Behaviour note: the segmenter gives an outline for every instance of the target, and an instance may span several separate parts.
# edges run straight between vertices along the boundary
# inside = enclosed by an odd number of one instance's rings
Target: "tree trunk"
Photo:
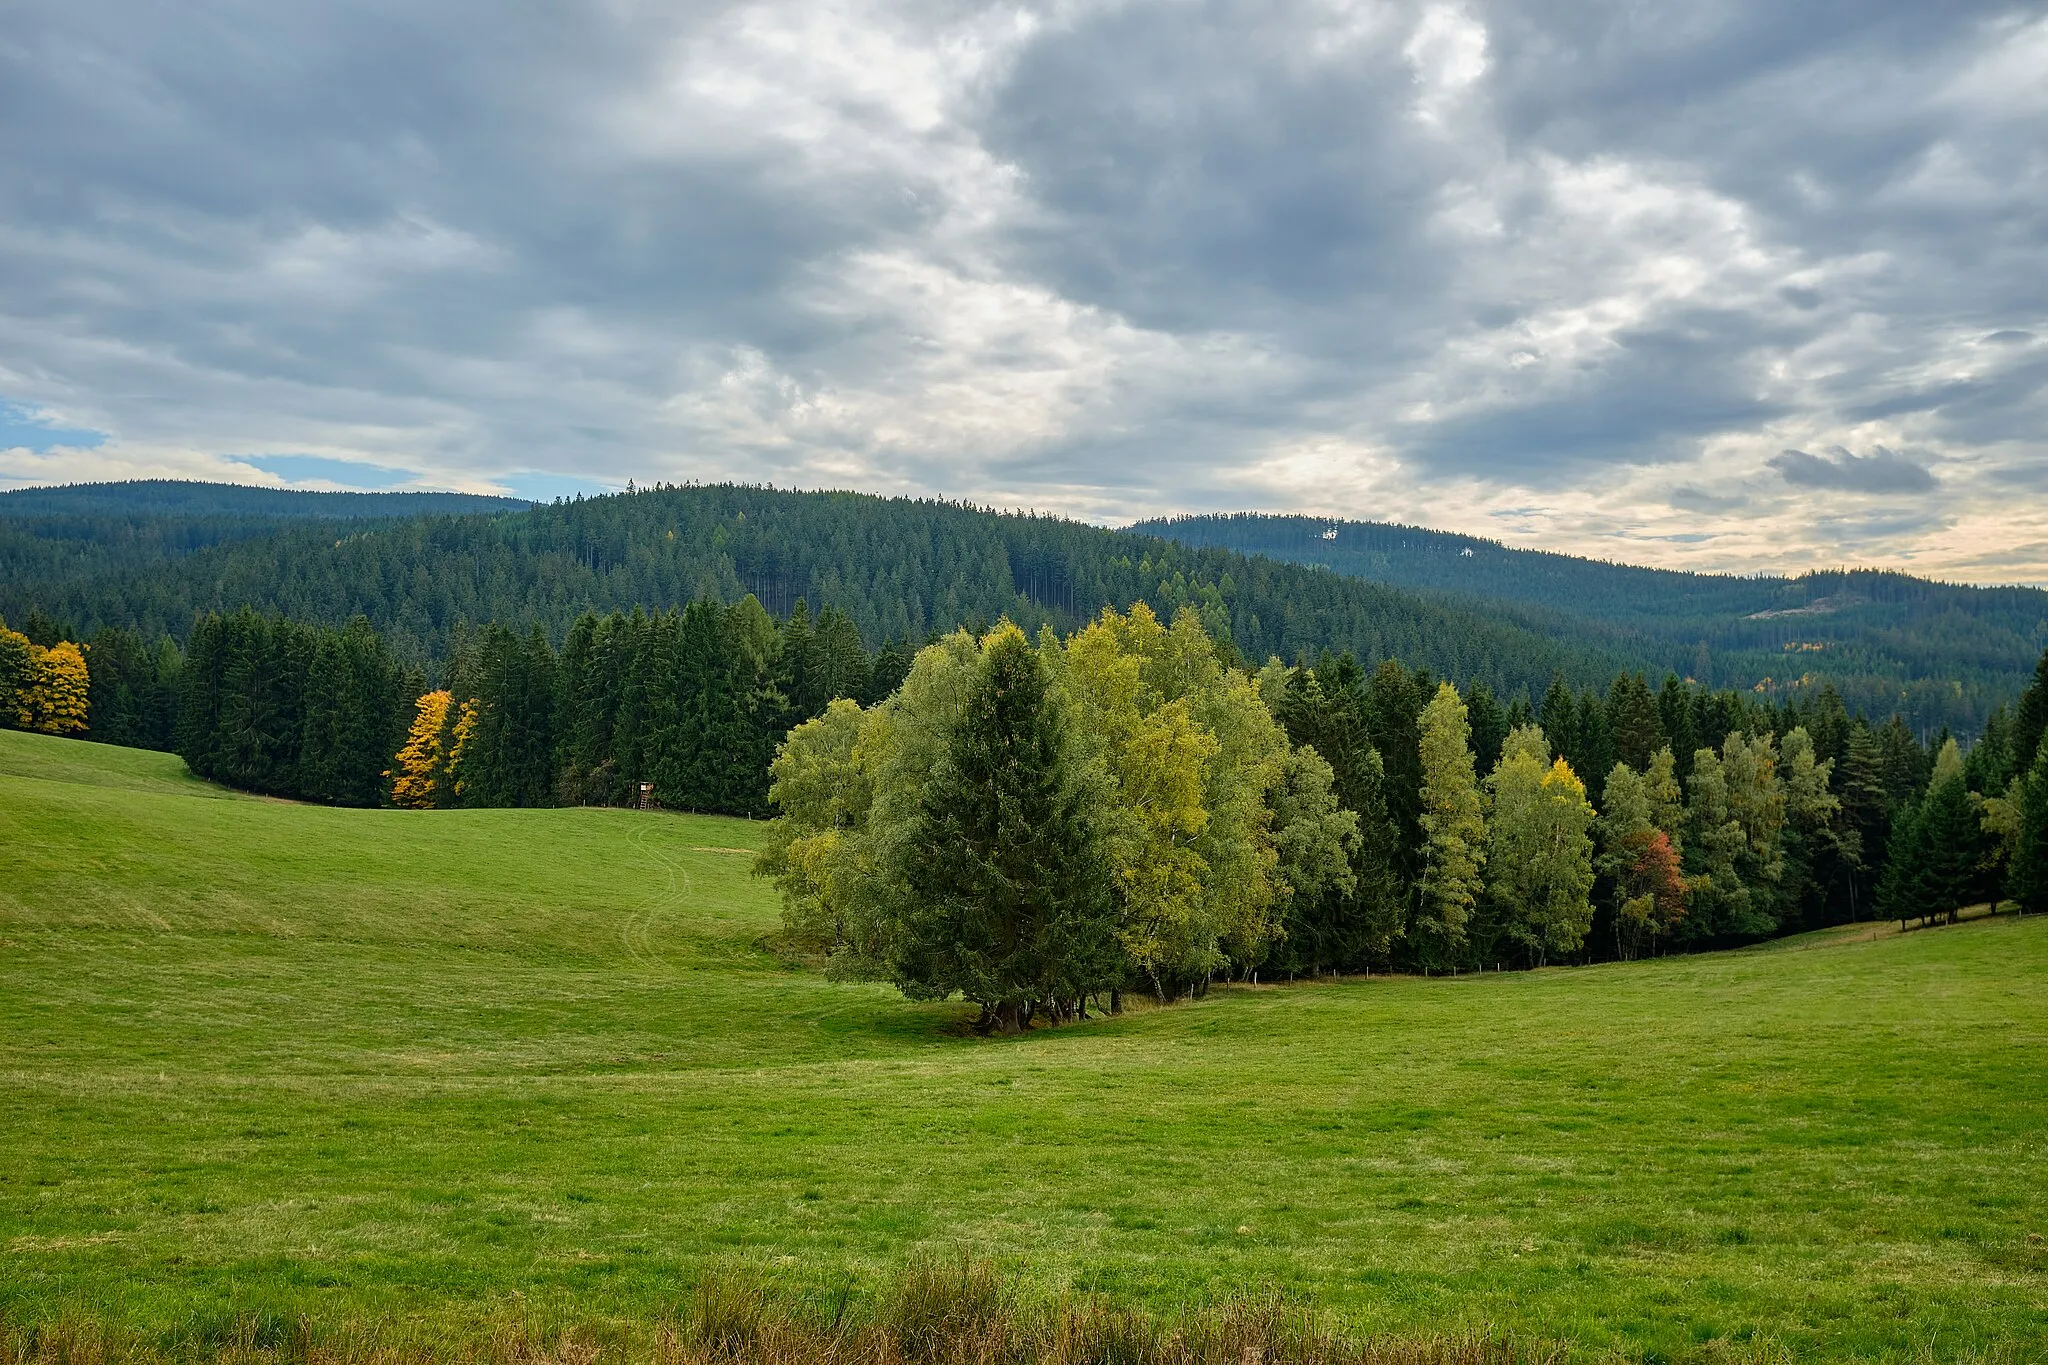
[[[1110,1001],[1109,1012],[1111,1016],[1120,1016],[1123,1011],[1122,995],[1119,988],[1112,988],[1110,995]]]

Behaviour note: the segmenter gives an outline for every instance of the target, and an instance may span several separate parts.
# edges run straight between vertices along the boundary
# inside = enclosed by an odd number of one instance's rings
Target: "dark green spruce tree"
[[[2037,746],[2035,757],[2021,784],[2020,832],[2009,872],[2009,892],[2019,903],[2023,913],[2037,913],[2048,909],[2048,746]]]
[[[1066,716],[1047,684],[1038,656],[1020,634],[1005,634],[988,647],[945,755],[922,794],[909,877],[908,907],[892,955],[893,978],[912,998],[942,998],[956,991],[982,1007],[982,1027],[1016,1031],[1042,1015],[1056,1022],[1081,1008],[1086,996],[1115,986],[1119,968],[1111,878],[1088,792],[1070,756]]]
[[[2048,651],[2044,651],[2037,664],[2033,679],[2022,695],[2014,710],[2010,739],[2014,770],[2023,773],[2029,772],[2040,746],[2044,730],[2048,730]]]
[[[477,723],[462,762],[465,805],[488,807],[538,807],[555,805],[554,712],[557,690],[555,655],[537,625],[525,639],[495,624],[482,631],[477,648]]]

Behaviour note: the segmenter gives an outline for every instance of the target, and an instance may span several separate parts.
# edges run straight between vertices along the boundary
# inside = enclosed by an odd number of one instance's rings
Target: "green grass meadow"
[[[727,819],[605,811],[349,812],[231,796],[190,779],[172,757],[0,732],[0,1316],[22,1323],[84,1317],[147,1332],[230,1312],[479,1321],[518,1303],[601,1320],[669,1312],[705,1269],[747,1265],[798,1290],[868,1292],[917,1258],[987,1255],[1037,1289],[1090,1291],[1164,1310],[1273,1287],[1304,1295],[1359,1331],[1413,1333],[1486,1327],[1646,1360],[1748,1342],[1815,1359],[2048,1357],[2048,918],[2001,918],[1903,935],[1861,927],[1736,953],[1534,973],[1219,990],[1205,1001],[1006,1040],[968,1035],[966,1006],[910,1004],[885,987],[830,982],[774,953],[775,897],[748,872],[761,827]]]

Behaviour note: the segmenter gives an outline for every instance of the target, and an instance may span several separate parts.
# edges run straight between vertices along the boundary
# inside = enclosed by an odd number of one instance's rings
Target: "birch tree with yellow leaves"
[[[1562,756],[1553,759],[1543,730],[1529,725],[1509,733],[1501,760],[1487,780],[1487,902],[1482,919],[1495,949],[1513,945],[1535,966],[1580,951],[1593,919],[1591,892],[1595,883],[1592,830],[1596,815],[1580,780]]]

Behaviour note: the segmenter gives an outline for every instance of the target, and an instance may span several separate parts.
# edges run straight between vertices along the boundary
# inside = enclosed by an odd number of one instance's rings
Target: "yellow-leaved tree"
[[[1142,601],[1123,614],[1109,608],[1059,648],[1047,639],[1040,647],[1092,738],[1116,799],[1104,813],[1122,906],[1121,940],[1132,966],[1158,995],[1200,988],[1218,971],[1255,967],[1276,931],[1274,908],[1293,889],[1280,873],[1272,799],[1287,769],[1291,748],[1250,676],[1224,665],[1195,610],[1184,607],[1169,628]]]
[[[89,677],[83,650],[76,643],[61,641],[47,648],[29,645],[25,685],[18,685],[14,700],[15,721],[19,728],[57,735],[84,733],[88,726]]]
[[[384,775],[391,778],[394,805],[428,810],[436,806],[447,779],[449,764],[444,738],[452,694],[444,689],[423,694],[417,701],[416,714],[406,742],[395,757],[395,767]]]

